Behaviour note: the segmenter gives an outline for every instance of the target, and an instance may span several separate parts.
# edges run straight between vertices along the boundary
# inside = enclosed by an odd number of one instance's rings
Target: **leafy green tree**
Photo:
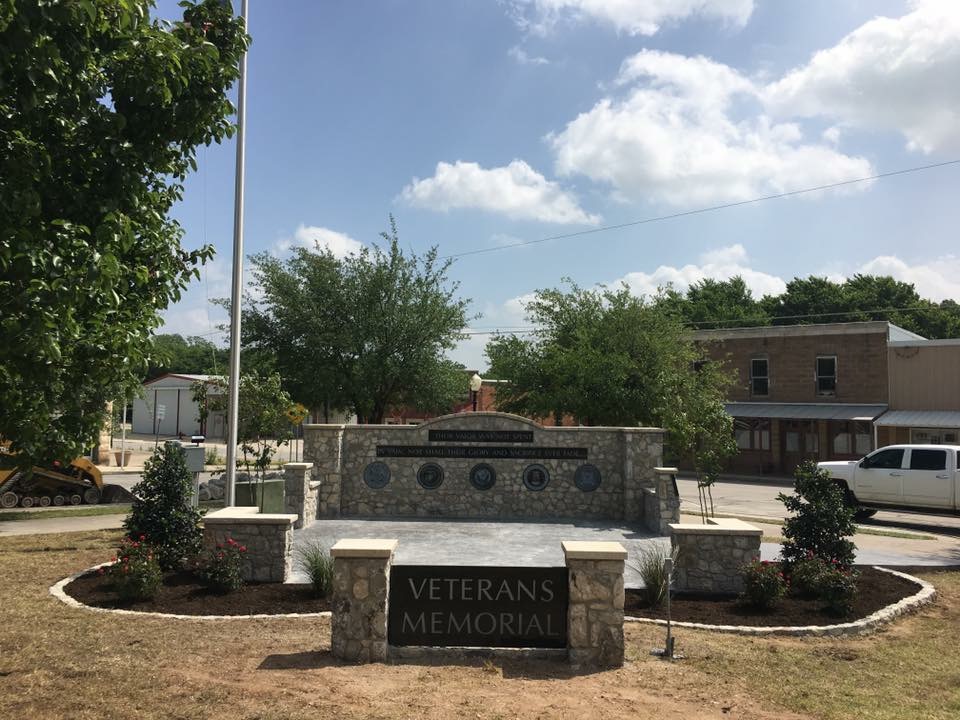
[[[818,558],[846,570],[853,563],[856,547],[851,538],[855,531],[854,518],[855,508],[846,502],[845,491],[831,480],[828,472],[817,468],[813,462],[807,460],[795,469],[795,487],[793,495],[779,494],[778,498],[791,514],[784,522],[781,556],[788,566],[811,557]]]
[[[428,411],[445,410],[466,394],[468,379],[462,368],[448,360],[445,354],[463,337],[468,301],[456,298],[457,284],[447,282],[448,262],[438,261],[436,247],[421,256],[403,254],[394,221],[391,216],[389,233],[381,233],[385,248],[366,249],[342,259],[325,250],[296,249],[292,258],[284,261],[264,253],[251,257],[255,284],[259,289],[243,312],[244,344],[255,350],[271,352],[292,396],[311,407],[349,408],[363,424],[381,422],[390,406],[405,405]]]
[[[182,228],[167,213],[181,195],[185,174],[195,166],[195,146],[219,141],[232,132],[227,91],[238,75],[238,62],[248,40],[241,21],[219,0],[183,3],[183,21],[171,24],[149,20],[149,0],[78,0],[74,2],[4,1],[0,3],[0,398],[0,431],[25,464],[71,458],[93,444],[110,398],[131,397],[146,373],[151,350],[149,335],[160,323],[159,313],[175,300],[213,250],[208,246],[193,251],[181,247]]]
[[[727,280],[705,279],[690,286],[685,297],[686,302],[680,304],[680,309],[686,323],[698,329],[707,329],[737,327],[748,327],[769,324],[769,319],[758,301],[754,299],[750,290],[740,275]]]
[[[160,334],[153,337],[154,354],[149,363],[146,379],[153,379],[167,373],[208,374],[222,373],[229,365],[229,351],[201,337],[189,337],[185,338],[178,334]]]
[[[773,325],[790,325],[856,321],[868,318],[851,305],[841,283],[837,283],[823,277],[811,276],[807,278],[795,278],[787,284],[786,292],[778,296],[765,296],[761,301],[764,310],[771,317]]]
[[[135,497],[130,513],[123,526],[128,536],[138,542],[141,535],[154,550],[161,567],[166,570],[182,567],[185,562],[199,553],[202,539],[199,510],[190,506],[190,501],[193,491],[193,478],[186,465],[186,457],[182,448],[172,443],[165,443],[157,448],[153,455],[146,460],[142,480],[132,489]]]
[[[675,315],[630,294],[628,288],[584,290],[571,282],[568,290],[539,290],[526,308],[529,320],[539,328],[531,339],[505,335],[495,336],[485,348],[491,363],[490,374],[509,383],[498,387],[497,403],[503,410],[539,417],[570,414],[584,424],[624,426],[658,425],[668,429],[668,446],[675,455],[687,458],[702,476],[701,481],[709,483],[729,457],[736,452],[730,417],[724,411],[723,398],[731,376],[718,364],[707,363],[698,348],[688,339],[682,323]]]

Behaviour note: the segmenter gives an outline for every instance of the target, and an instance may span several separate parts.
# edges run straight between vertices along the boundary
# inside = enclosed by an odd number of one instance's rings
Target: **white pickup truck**
[[[960,512],[960,469],[958,462],[959,445],[926,445],[912,444],[881,447],[858,461],[834,461],[817,463],[818,468],[826,470],[834,481],[845,488],[849,504],[857,506],[857,518],[869,517],[878,509],[901,509],[930,512],[951,513]]]

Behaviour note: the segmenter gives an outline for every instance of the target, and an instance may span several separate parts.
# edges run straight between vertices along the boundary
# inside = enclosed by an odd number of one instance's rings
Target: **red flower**
[[[139,536],[139,540],[141,541],[145,541],[146,537],[144,534],[142,534]]]
[[[239,551],[242,552],[246,552],[247,550],[246,546],[242,545],[239,547]]]

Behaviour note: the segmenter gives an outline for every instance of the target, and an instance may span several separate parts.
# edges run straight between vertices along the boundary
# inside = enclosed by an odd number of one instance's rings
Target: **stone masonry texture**
[[[674,529],[671,535],[671,547],[678,552],[674,573],[674,588],[679,591],[730,594],[740,593],[743,589],[742,571],[744,566],[760,557],[761,535],[727,534],[719,530],[712,534],[688,533]]]
[[[624,659],[623,607],[624,603],[624,560],[584,560],[568,559],[569,582],[568,637],[569,662],[573,665],[595,667],[617,667],[623,665]]]
[[[335,557],[332,602],[332,612],[331,649],[334,656],[343,660],[360,663],[382,662],[387,659],[387,604],[391,558],[369,558]]]
[[[641,523],[645,518],[645,489],[657,489],[653,468],[661,464],[663,430],[655,428],[546,428],[526,419],[508,414],[479,412],[450,415],[415,426],[372,426],[306,425],[304,432],[304,460],[314,463],[313,479],[318,482],[317,516],[496,518],[573,518],[615,520]],[[377,457],[377,445],[398,446],[538,447],[585,448],[588,459],[519,459],[400,457]],[[533,442],[430,442],[429,430],[466,430],[533,431]],[[388,484],[375,490],[364,483],[364,469],[376,460],[385,463],[391,472]],[[496,473],[496,483],[488,490],[477,490],[469,481],[471,469],[480,462],[490,465]],[[600,471],[601,485],[591,492],[581,491],[574,483],[575,472],[586,463]],[[540,491],[529,490],[522,482],[524,469],[533,464],[542,465],[550,475],[549,483]],[[418,471],[427,463],[435,463],[443,469],[443,482],[434,489],[426,489],[417,482]]]
[[[205,550],[212,550],[218,545],[225,545],[228,537],[247,547],[243,562],[243,576],[245,581],[258,582],[284,582],[290,573],[291,567],[292,524],[263,524],[239,520],[232,524],[209,524],[204,527],[203,541]]]

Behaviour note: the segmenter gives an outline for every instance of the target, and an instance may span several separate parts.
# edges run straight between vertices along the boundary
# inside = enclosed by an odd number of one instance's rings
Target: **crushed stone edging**
[[[179,620],[212,621],[247,619],[317,618],[331,616],[331,611],[323,611],[315,613],[254,614],[240,615],[191,615],[94,607],[83,603],[68,595],[64,588],[75,580],[100,568],[110,566],[113,562],[105,562],[81,571],[59,581],[50,587],[49,591],[52,596],[71,607],[93,612],[143,617],[171,618]]]
[[[916,593],[881,609],[862,619],[845,623],[820,626],[769,626],[765,627],[722,625],[715,625],[677,621],[671,622],[671,626],[731,634],[752,635],[770,635],[830,637],[867,634],[905,614],[913,611],[933,601],[937,592],[931,583],[905,573],[877,566],[871,566],[876,570],[894,575],[920,585],[920,590]],[[659,619],[625,616],[624,621],[666,626],[667,621]]]

